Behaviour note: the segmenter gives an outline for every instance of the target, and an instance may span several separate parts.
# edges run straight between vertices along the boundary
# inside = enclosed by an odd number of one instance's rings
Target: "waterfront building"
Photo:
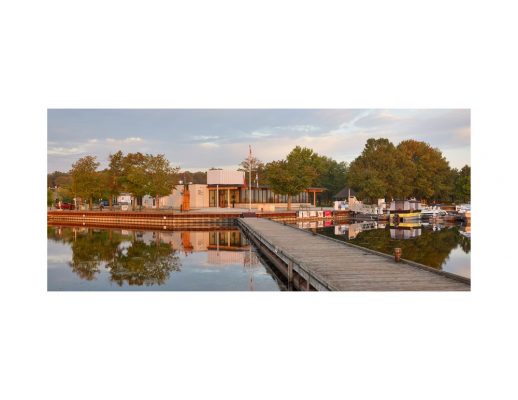
[[[288,195],[281,195],[274,193],[268,185],[251,185],[251,188],[246,184],[244,171],[209,170],[207,174],[207,185],[209,192],[209,207],[229,208],[230,207],[247,208],[250,206],[254,209],[267,211],[274,211],[276,207],[281,208],[287,207],[288,199]],[[306,207],[311,205],[316,206],[316,194],[326,190],[322,188],[309,188],[294,196],[290,196],[293,208]]]
[[[277,208],[287,208],[288,196],[274,193],[268,185],[254,185],[250,187],[246,184],[244,172],[227,170],[208,170],[207,175],[207,184],[201,184],[183,183],[175,186],[170,195],[160,197],[160,208],[179,210],[185,208],[183,200],[187,200],[190,210],[211,207],[218,208],[251,208],[256,210],[273,211]],[[293,208],[316,206],[316,195],[324,191],[324,188],[311,187],[294,196],[290,196]],[[149,209],[156,208],[156,198],[147,195],[142,197],[142,207]],[[122,194],[116,201],[131,204],[135,199],[129,194]]]

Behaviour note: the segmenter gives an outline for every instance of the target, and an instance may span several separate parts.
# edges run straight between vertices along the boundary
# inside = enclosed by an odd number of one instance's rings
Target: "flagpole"
[[[252,186],[251,175],[251,145],[249,145],[249,211],[251,211],[251,190]]]

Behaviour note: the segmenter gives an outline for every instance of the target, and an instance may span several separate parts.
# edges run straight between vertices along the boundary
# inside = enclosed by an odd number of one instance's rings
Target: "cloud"
[[[350,162],[361,153],[367,139],[384,137],[396,144],[405,139],[423,140],[452,156],[451,163],[455,167],[469,162],[470,130],[470,110],[440,109],[333,109],[313,110],[309,109],[187,110],[173,110],[55,110],[50,112],[48,118],[48,170],[67,170],[78,157],[88,153],[96,156],[101,163],[105,163],[110,153],[120,150],[126,153],[136,151],[164,154],[173,163],[187,169],[218,167],[237,165],[246,158],[250,143],[255,156],[265,162],[284,158],[296,145],[311,147],[317,152],[340,161]]]
[[[216,143],[212,142],[203,142],[202,144],[201,142],[199,146],[203,148],[216,148],[220,147],[220,145]]]
[[[314,132],[319,130],[320,128],[316,126],[307,124],[305,125],[300,125],[280,126],[276,127],[273,129],[284,131],[305,132]]]
[[[219,136],[211,136],[205,135],[202,135],[198,136],[193,136],[192,139],[196,141],[204,141],[216,139],[219,139]]]
[[[114,143],[123,144],[140,143],[145,141],[143,139],[139,137],[126,137],[128,138],[120,139],[106,138],[105,140],[107,143],[116,144]],[[97,139],[92,139],[96,141],[91,143],[93,143],[97,142]]]
[[[250,134],[253,137],[257,137],[259,138],[264,137],[268,137],[273,135],[272,133],[264,132],[255,131]]]
[[[82,149],[78,147],[69,147],[71,148],[63,147],[51,147],[47,149],[47,154],[53,156],[61,156],[78,155],[84,153],[84,149]]]

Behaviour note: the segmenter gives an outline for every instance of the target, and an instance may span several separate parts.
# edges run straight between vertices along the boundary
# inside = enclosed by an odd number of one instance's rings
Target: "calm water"
[[[173,291],[192,290],[223,291],[239,290],[278,291],[280,287],[273,275],[238,229],[234,227],[226,227],[216,231],[135,231],[116,229],[96,229],[80,227],[59,227],[49,226],[47,231],[48,237],[48,290],[169,290]]]
[[[346,241],[364,247],[388,254],[393,254],[395,247],[402,248],[402,257],[437,269],[442,270],[470,278],[470,259],[471,235],[470,226],[420,223],[398,228],[392,227],[388,224],[373,221],[351,222],[334,226],[328,222],[312,222],[298,223],[298,228],[309,229],[315,229],[319,233],[337,239]]]
[[[222,227],[217,230],[177,231],[152,231],[48,226],[48,290],[172,290],[240,291],[255,290],[277,291],[285,288],[236,227]],[[394,248],[400,247],[404,258],[459,275],[470,278],[470,226],[421,224],[395,228],[385,224],[372,221],[346,223],[334,226],[327,222],[299,222],[298,228],[315,230],[324,235],[392,255]]]

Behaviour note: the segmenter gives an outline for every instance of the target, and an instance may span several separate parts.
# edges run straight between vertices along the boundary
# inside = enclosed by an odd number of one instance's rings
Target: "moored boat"
[[[412,221],[416,221],[420,220],[421,216],[421,202],[414,200],[396,200],[391,202],[389,210],[390,214],[390,219],[391,223],[398,223]]]
[[[440,207],[434,206],[432,207],[427,207],[422,209],[421,212],[421,216],[424,218],[430,218],[445,217],[449,214],[444,210],[443,211]]]
[[[458,207],[457,212],[460,217],[460,219],[467,223],[470,223],[471,219],[471,205],[469,204],[462,204]]]

